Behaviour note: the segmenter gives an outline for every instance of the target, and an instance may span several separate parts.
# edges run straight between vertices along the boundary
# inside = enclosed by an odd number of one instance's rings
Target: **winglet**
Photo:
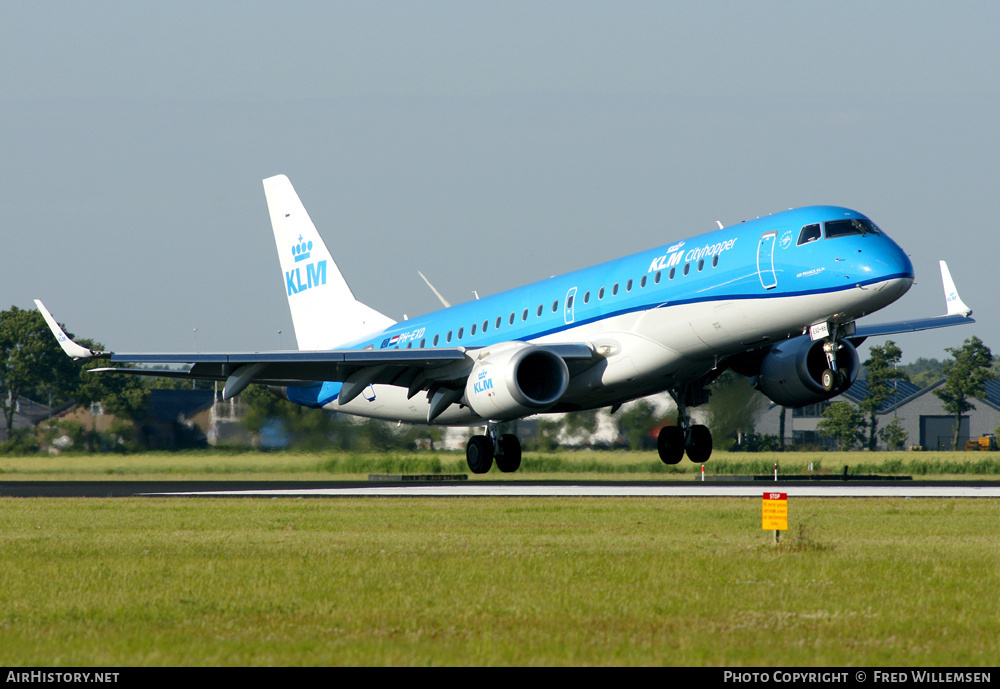
[[[971,315],[972,311],[962,300],[957,291],[955,284],[945,261],[941,260],[940,265],[948,315],[958,315],[967,316]]]
[[[41,313],[46,323],[66,354],[74,359],[83,359],[106,355],[106,352],[98,351],[89,349],[78,344],[69,338],[53,317],[40,300],[35,299],[34,302]]]

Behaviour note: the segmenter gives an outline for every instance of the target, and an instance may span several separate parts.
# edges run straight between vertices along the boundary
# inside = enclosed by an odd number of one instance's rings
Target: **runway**
[[[736,483],[704,482],[576,482],[567,481],[535,482],[528,481],[394,482],[344,481],[316,482],[220,481],[19,481],[0,483],[0,497],[114,497],[211,497],[273,498],[406,497],[438,498],[451,497],[649,497],[675,498],[696,497],[736,497],[761,498],[764,492],[782,492],[794,497],[915,498],[1000,498],[1000,481],[944,482],[924,482],[904,481],[823,483],[778,481],[774,482],[751,481]]]

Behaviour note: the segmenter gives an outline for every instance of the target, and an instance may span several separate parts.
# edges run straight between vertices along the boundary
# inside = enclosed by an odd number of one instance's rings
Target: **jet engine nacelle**
[[[477,415],[485,419],[501,421],[510,420],[545,411],[555,405],[566,391],[569,381],[569,371],[563,359],[552,351],[539,346],[522,344],[487,356],[476,362],[467,381],[465,394],[467,403]]]
[[[837,369],[846,375],[846,383],[829,391],[824,389],[821,380],[823,372],[829,368],[821,340],[811,341],[809,337],[802,336],[774,345],[761,362],[756,388],[776,403],[788,407],[799,407],[829,399],[843,392],[856,380],[860,369],[859,358],[855,347],[846,341],[841,341],[837,354]]]

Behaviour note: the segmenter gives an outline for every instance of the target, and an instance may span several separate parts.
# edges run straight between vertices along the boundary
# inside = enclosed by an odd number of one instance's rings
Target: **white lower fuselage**
[[[803,334],[804,326],[826,322],[848,323],[892,303],[909,289],[913,278],[906,277],[816,294],[712,301],[675,305],[665,304],[643,311],[628,313],[569,328],[528,342],[539,345],[586,341],[603,354],[597,365],[574,377],[560,402],[583,409],[610,406],[667,390],[680,382],[697,378],[714,368],[722,358]],[[375,385],[345,405],[334,399],[323,408],[355,415],[411,423],[426,423],[428,406],[427,394],[421,393],[408,400],[406,388],[388,385]],[[454,404],[433,421],[440,425],[473,425],[486,422],[466,405]]]

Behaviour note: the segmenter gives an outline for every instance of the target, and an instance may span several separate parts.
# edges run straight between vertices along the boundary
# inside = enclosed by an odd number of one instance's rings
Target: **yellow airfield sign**
[[[762,511],[762,530],[788,530],[788,502],[786,493],[766,492],[763,494]]]

